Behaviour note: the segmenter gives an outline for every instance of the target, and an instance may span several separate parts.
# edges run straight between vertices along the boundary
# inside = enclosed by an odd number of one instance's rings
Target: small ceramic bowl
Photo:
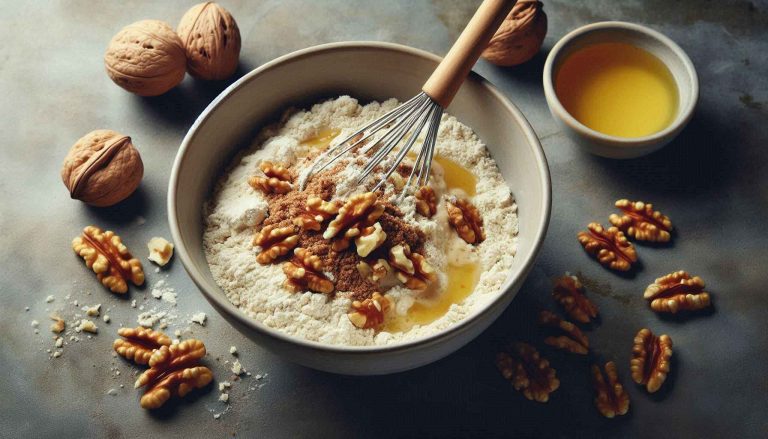
[[[210,303],[228,322],[257,343],[292,361],[314,368],[339,373],[363,375],[391,373],[430,363],[455,351],[486,329],[504,310],[518,291],[531,268],[544,239],[550,216],[550,177],[545,157],[536,135],[520,111],[490,84],[478,75],[472,73],[447,110],[473,129],[486,143],[516,199],[519,219],[518,249],[512,266],[500,291],[459,323],[431,336],[394,345],[358,347],[329,345],[291,336],[266,326],[234,307],[212,277],[203,246],[203,205],[211,195],[214,184],[240,148],[251,143],[257,130],[278,118],[286,107],[301,107],[346,93],[363,101],[395,97],[403,101],[418,93],[424,81],[441,59],[424,51],[390,43],[350,42],[328,44],[294,52],[267,63],[247,74],[230,86],[203,111],[185,136],[173,166],[168,191],[168,217],[177,253],[190,276]]]
[[[696,71],[691,61],[684,51],[670,39],[657,31],[637,24],[622,22],[600,22],[581,27],[569,33],[557,42],[549,53],[544,67],[543,82],[546,99],[551,113],[564,132],[582,148],[593,154],[610,158],[628,159],[645,155],[659,149],[676,137],[689,121],[692,116],[698,97],[699,89]],[[555,92],[554,82],[559,68],[569,55],[587,46],[610,42],[618,42],[630,44],[644,49],[659,58],[669,69],[676,83],[678,91],[678,112],[672,123],[664,129],[648,136],[629,138],[608,135],[589,128],[570,115],[560,102]]]

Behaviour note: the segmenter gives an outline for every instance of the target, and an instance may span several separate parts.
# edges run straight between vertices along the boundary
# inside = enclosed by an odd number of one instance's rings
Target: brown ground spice
[[[337,291],[349,292],[352,299],[361,300],[368,298],[376,291],[381,292],[377,284],[371,282],[361,276],[357,268],[358,263],[364,260],[356,252],[354,244],[339,253],[331,249],[331,242],[321,237],[325,227],[320,231],[299,231],[299,241],[297,247],[304,247],[322,259],[324,266],[324,271],[332,275]],[[276,225],[280,227],[292,225],[295,218],[305,211],[306,201],[309,196],[316,196],[329,201],[335,190],[335,178],[346,165],[342,163],[312,177],[303,192],[295,189],[285,194],[268,194],[268,215],[261,226]],[[419,252],[423,251],[425,236],[421,230],[403,220],[401,211],[394,205],[388,202],[384,202],[385,211],[378,220],[387,236],[386,242],[366,258],[371,263],[380,258],[387,259],[389,248],[399,244],[409,244],[412,251]]]

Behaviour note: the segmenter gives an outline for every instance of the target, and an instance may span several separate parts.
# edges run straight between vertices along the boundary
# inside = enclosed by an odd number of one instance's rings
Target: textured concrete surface
[[[156,274],[147,262],[149,286],[164,278],[179,293],[178,318],[169,329],[186,328],[189,313],[203,311],[210,315],[207,327],[191,325],[192,334],[206,340],[210,354],[206,360],[220,380],[228,378],[229,345],[237,345],[243,365],[254,374],[268,374],[261,381],[251,377],[233,384],[229,409],[216,421],[212,415],[225,409],[212,388],[156,414],[139,409],[130,366],[109,354],[117,326],[134,324],[139,310],[130,307],[130,298],[148,307],[162,306],[143,289],[135,289],[126,300],[107,293],[72,253],[68,244],[84,225],[94,223],[119,231],[136,254],[145,255],[145,244],[152,235],[169,236],[165,205],[168,174],[180,140],[198,113],[227,84],[205,84],[187,78],[181,87],[160,98],[135,98],[112,84],[103,71],[102,54],[109,39],[123,25],[149,17],[176,23],[191,2],[3,2],[0,23],[0,232],[0,437],[332,437],[336,436],[761,437],[768,435],[768,381],[764,371],[768,360],[767,237],[763,220],[768,216],[768,128],[765,122],[768,115],[768,4],[763,1],[555,1],[546,2],[550,30],[541,54],[524,67],[500,69],[482,62],[476,68],[521,107],[541,138],[552,169],[553,214],[548,237],[536,267],[512,306],[485,334],[450,357],[418,370],[386,377],[358,378],[331,375],[292,365],[250,343],[215,314],[194,287],[178,261]],[[562,35],[581,24],[610,19],[642,22],[668,35],[688,52],[698,69],[702,93],[694,121],[674,143],[650,157],[620,162],[584,155],[557,131],[546,109],[540,78],[546,51]],[[432,2],[224,1],[236,18],[244,36],[240,74],[289,51],[324,42],[361,39],[393,41],[444,54],[478,2],[438,0]],[[528,402],[500,377],[492,362],[500,345],[516,338],[542,344],[532,320],[537,308],[555,308],[549,295],[552,278],[568,270],[582,276],[603,317],[588,333],[599,358],[616,360],[633,404],[628,417],[605,421],[593,408],[587,360],[544,349],[563,383],[547,405]],[[92,129],[108,127],[132,135],[147,169],[140,190],[125,203],[108,209],[94,209],[70,200],[58,176],[61,160],[74,140]],[[638,246],[642,267],[631,276],[616,276],[585,256],[574,235],[591,220],[606,221],[615,198],[650,200],[673,219],[678,231],[671,246]],[[684,319],[659,317],[648,310],[640,295],[655,276],[681,268],[703,276],[714,298],[714,311]],[[641,326],[671,335],[676,345],[671,374],[661,393],[650,396],[629,381],[631,338]],[[50,359],[45,350],[53,347],[47,315],[56,310],[70,321],[77,311],[73,301],[110,307],[111,324],[100,323],[98,336],[66,344],[62,358]],[[38,335],[29,324],[34,318],[41,323]]]

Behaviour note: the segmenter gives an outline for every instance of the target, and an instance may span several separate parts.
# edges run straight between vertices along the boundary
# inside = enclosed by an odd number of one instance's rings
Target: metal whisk
[[[384,132],[360,148],[358,153],[368,157],[368,162],[358,176],[357,184],[362,184],[398,145],[402,145],[381,179],[372,190],[377,191],[397,168],[414,145],[426,126],[427,131],[411,172],[398,200],[402,200],[413,182],[417,188],[425,185],[429,177],[438,129],[443,111],[450,103],[473,66],[497,29],[517,0],[484,0],[457,40],[422,88],[422,92],[382,116],[359,129],[318,156],[313,163],[302,183],[302,190],[307,180],[313,175],[323,170],[379,133]]]

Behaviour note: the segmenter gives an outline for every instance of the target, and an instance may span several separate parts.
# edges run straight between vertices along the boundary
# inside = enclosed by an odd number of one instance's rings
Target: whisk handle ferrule
[[[514,5],[517,0],[484,0],[450,50],[421,89],[443,108],[447,107],[453,99],[456,93],[494,34]]]

